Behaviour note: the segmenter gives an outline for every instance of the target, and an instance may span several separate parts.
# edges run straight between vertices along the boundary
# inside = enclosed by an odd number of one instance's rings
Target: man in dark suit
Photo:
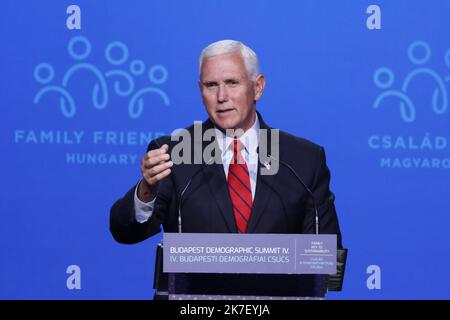
[[[263,131],[273,132],[256,110],[256,102],[261,98],[265,85],[265,77],[260,74],[256,54],[241,42],[224,40],[212,44],[203,50],[200,60],[200,77],[199,84],[204,104],[209,117],[201,126],[202,132],[214,129],[214,151],[209,159],[203,157],[210,141],[192,139],[189,144],[194,154],[187,157],[191,160],[200,154],[201,162],[196,164],[175,162],[177,142],[167,136],[151,141],[141,163],[142,180],[113,205],[110,216],[110,229],[117,242],[130,244],[142,241],[159,232],[161,224],[165,232],[232,233],[242,232],[253,233],[314,233],[316,229],[314,200],[318,210],[319,232],[323,234],[336,234],[338,238],[338,247],[342,247],[340,230],[334,204],[334,196],[329,188],[330,176],[323,147],[279,130],[275,140],[270,133],[267,140],[260,135]],[[183,132],[194,137],[196,129],[192,125]],[[312,193],[313,197],[295,176],[296,173]],[[269,171],[271,167],[277,169],[274,174],[263,174],[264,170]],[[182,204],[179,198],[183,191]]]

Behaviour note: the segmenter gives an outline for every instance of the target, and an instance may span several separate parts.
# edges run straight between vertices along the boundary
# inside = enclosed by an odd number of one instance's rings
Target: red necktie
[[[245,233],[247,229],[247,225],[251,214],[252,204],[252,194],[249,173],[247,165],[241,154],[241,151],[244,145],[238,140],[234,138],[233,145],[233,158],[230,164],[228,174],[228,189],[233,207],[233,211],[239,233]]]

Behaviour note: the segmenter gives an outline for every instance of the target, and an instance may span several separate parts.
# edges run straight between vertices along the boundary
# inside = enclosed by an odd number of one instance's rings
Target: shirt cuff
[[[140,183],[141,182],[139,182],[135,189],[134,196],[135,218],[137,222],[142,223],[146,222],[152,215],[155,201],[156,201],[156,196],[152,201],[148,202],[147,203],[142,201],[138,198],[137,193]]]

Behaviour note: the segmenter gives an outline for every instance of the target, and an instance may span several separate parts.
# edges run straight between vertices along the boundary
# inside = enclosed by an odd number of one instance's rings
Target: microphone
[[[182,200],[183,196],[191,184],[194,178],[203,170],[205,166],[210,164],[214,158],[215,157],[212,157],[206,162],[201,165],[201,166],[190,178],[183,189],[180,194],[178,210],[178,232],[182,234],[182,221],[181,214]]]
[[[268,154],[268,157],[276,161],[277,161],[286,167],[291,171],[307,192],[312,201],[314,209],[315,215],[315,234],[319,234],[319,219],[318,208],[316,204],[316,200],[311,190],[310,189],[293,168],[287,163],[283,161],[278,159],[270,154]],[[259,153],[259,148],[257,148],[257,152]]]

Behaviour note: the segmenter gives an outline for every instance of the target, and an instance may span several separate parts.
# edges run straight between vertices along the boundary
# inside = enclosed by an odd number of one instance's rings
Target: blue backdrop
[[[330,299],[382,299],[450,298],[447,273],[450,260],[449,212],[450,124],[449,98],[450,88],[450,2],[446,0],[388,1],[345,0],[255,1],[75,1],[81,10],[81,29],[69,30],[66,25],[68,1],[32,1],[25,3],[10,0],[2,2],[0,25],[1,51],[1,151],[0,298],[53,299],[146,299],[151,298],[156,237],[132,246],[116,244],[109,233],[109,207],[140,178],[139,161],[150,139],[207,118],[197,86],[199,53],[208,43],[228,38],[241,40],[256,51],[267,80],[266,91],[257,107],[270,125],[312,140],[325,146],[345,245],[350,250],[343,293],[330,293]],[[381,29],[370,30],[365,23],[370,15],[365,11],[372,3],[381,7]],[[66,285],[72,271],[70,265],[81,270],[81,289],[72,289]],[[378,270],[377,287],[373,288],[372,270]]]

